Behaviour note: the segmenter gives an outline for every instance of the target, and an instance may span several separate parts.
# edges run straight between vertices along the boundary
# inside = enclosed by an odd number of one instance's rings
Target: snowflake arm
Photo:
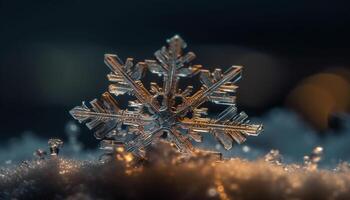
[[[188,131],[189,135],[197,142],[201,142],[201,134],[206,133],[210,133],[228,150],[232,148],[232,144],[233,140],[240,144],[245,141],[247,136],[257,136],[262,130],[262,125],[249,124],[247,118],[249,117],[243,112],[237,114],[237,109],[235,105],[231,105],[222,112],[214,119],[206,118],[202,116],[207,115],[207,108],[202,108],[194,110],[193,118],[184,118],[181,122],[180,126]]]
[[[109,92],[105,92],[102,96],[100,100],[95,99],[90,102],[91,108],[89,108],[83,101],[82,106],[77,106],[73,108],[70,112],[74,119],[78,120],[81,123],[86,123],[86,126],[90,129],[95,130],[95,137],[98,139],[102,139],[106,137],[109,133],[116,129],[120,129],[121,125],[124,124],[134,126],[144,126],[154,121],[154,117],[142,115],[138,112],[125,110],[121,110],[118,106],[117,103]]]
[[[115,75],[121,78],[123,83],[125,83],[130,87],[132,92],[135,96],[140,102],[141,103],[146,105],[150,108],[155,112],[159,112],[159,105],[148,91],[139,80],[136,81],[129,75],[127,70],[131,64],[123,65],[118,58],[117,55],[110,54],[106,54],[105,57],[105,62],[106,64],[111,70]]]
[[[188,139],[187,136],[182,135],[182,133],[176,128],[178,127],[173,127],[173,128],[169,130],[165,130],[168,132],[169,141],[176,146],[176,147],[181,153],[190,154],[194,151],[194,148],[192,144]]]
[[[182,38],[177,35],[172,38],[168,40],[168,47],[163,47],[159,50],[155,52],[155,56],[158,61],[152,60],[146,60],[144,64],[148,67],[151,72],[163,77],[163,85],[162,94],[164,98],[163,101],[164,109],[171,109],[174,104],[174,97],[184,95],[178,93],[182,92],[178,90],[178,81],[180,77],[185,77],[192,76],[196,74],[200,71],[201,66],[199,65],[184,67],[189,63],[195,58],[195,54],[193,52],[189,52],[183,56],[182,53],[182,49],[186,48],[186,43],[182,39]],[[158,88],[158,95],[160,90]]]
[[[163,133],[162,130],[164,129],[160,128],[157,128],[157,129],[147,133],[146,132],[142,132],[142,134],[138,135],[135,139],[125,143],[125,147],[126,151],[131,152],[138,156],[142,157],[146,156],[144,154],[144,152],[148,146],[152,143],[156,143],[157,141]]]
[[[176,116],[180,116],[185,114],[190,110],[192,110],[196,108],[201,104],[207,100],[213,97],[212,94],[219,90],[221,90],[222,93],[226,94],[227,92],[219,87],[223,86],[231,80],[235,80],[232,82],[234,82],[238,81],[241,77],[241,68],[243,67],[237,66],[232,66],[226,73],[219,78],[211,79],[207,78],[210,76],[201,76],[201,79],[203,83],[203,87],[196,93],[190,97],[185,99],[184,103],[180,105],[178,109],[177,108]],[[207,74],[207,70],[203,73]],[[216,76],[215,73],[214,76]],[[207,77],[205,78],[202,77]],[[220,98],[219,101],[220,103]]]

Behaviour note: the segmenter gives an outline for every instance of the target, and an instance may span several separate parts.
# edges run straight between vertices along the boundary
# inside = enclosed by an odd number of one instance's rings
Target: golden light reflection
[[[64,175],[76,172],[78,171],[80,167],[80,163],[72,160],[63,159],[59,159],[58,161],[57,159],[58,164],[58,168],[59,172],[60,175]]]
[[[56,158],[22,165],[13,170],[0,172],[6,174],[6,178],[0,180],[6,185],[14,180],[20,182],[29,178],[33,178],[34,174],[39,175],[39,180],[46,180],[41,176],[49,176],[51,182],[58,183],[66,188],[74,188],[79,194],[84,187],[83,192],[104,191],[119,196],[133,197],[131,199],[144,199],[146,194],[152,194],[156,200],[159,195],[171,195],[172,199],[219,199],[223,200],[232,199],[345,199],[350,195],[350,164],[343,162],[334,170],[316,168],[309,170],[306,165],[280,163],[265,161],[264,157],[253,161],[246,160],[239,158],[218,160],[208,152],[185,158],[178,159],[181,154],[172,153],[173,148],[161,148],[152,153],[142,164],[134,162],[138,160],[125,152],[119,153],[109,163],[96,161],[87,163],[82,161],[71,160],[62,158]],[[318,146],[313,153],[321,151]],[[81,184],[83,187],[74,187]],[[106,191],[106,188],[114,188]]]

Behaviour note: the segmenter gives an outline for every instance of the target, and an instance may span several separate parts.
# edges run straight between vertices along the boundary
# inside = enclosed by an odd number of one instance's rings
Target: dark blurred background
[[[122,58],[133,57],[138,61],[153,58],[153,53],[163,45],[166,39],[178,33],[187,41],[190,50],[196,52],[197,58],[194,63],[201,64],[206,68],[220,67],[225,69],[233,65],[244,65],[243,80],[239,83],[238,102],[239,109],[244,110],[252,117],[264,122],[277,108],[278,112],[294,113],[320,140],[330,134],[339,135],[349,122],[347,114],[350,108],[350,38],[350,20],[349,3],[338,1],[245,1],[241,0],[231,1],[164,1],[160,0],[138,1],[81,1],[77,0],[63,1],[50,0],[42,1],[26,1],[10,0],[0,2],[0,75],[1,143],[6,143],[9,139],[19,137],[26,131],[33,131],[37,137],[46,139],[53,136],[66,137],[64,131],[67,122],[72,119],[67,111],[84,100],[88,101],[100,96],[108,87],[106,75],[109,71],[103,62],[103,53],[116,53]],[[97,143],[87,129],[81,125],[82,134],[80,138],[87,148],[95,147]],[[283,129],[289,128],[282,125],[277,132],[283,135]],[[266,127],[267,136],[273,127]],[[280,122],[282,123],[290,121],[288,117]]]

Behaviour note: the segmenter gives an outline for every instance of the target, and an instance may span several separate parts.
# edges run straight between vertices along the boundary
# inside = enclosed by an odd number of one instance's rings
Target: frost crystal
[[[105,63],[112,72],[106,76],[111,83],[109,87],[109,92],[105,92],[99,100],[95,99],[90,102],[91,106],[87,106],[84,102],[70,111],[71,115],[81,123],[86,123],[87,128],[95,130],[95,137],[101,141],[101,148],[112,152],[119,147],[138,156],[143,157],[148,146],[162,139],[168,141],[184,154],[191,154],[195,150],[191,141],[201,142],[203,133],[211,133],[228,151],[232,146],[233,140],[239,143],[245,142],[246,136],[257,136],[262,130],[262,125],[249,124],[245,112],[238,113],[235,104],[235,93],[238,86],[234,85],[241,77],[242,66],[233,66],[223,73],[221,69],[216,69],[212,72],[202,69],[202,65],[190,65],[191,61],[195,58],[195,54],[191,52],[183,54],[186,44],[180,36],[176,35],[167,41],[168,45],[155,52],[155,60],[146,60],[133,65],[133,58],[127,58],[124,63],[117,55],[105,54]],[[184,89],[179,89],[179,79],[184,77],[188,78],[199,74],[202,85],[198,91],[192,94],[192,85]],[[215,118],[206,117],[208,109],[200,106],[206,101],[227,106],[228,107]],[[163,78],[162,88],[157,83],[151,82],[149,91],[140,80],[147,69],[152,73]],[[136,97],[134,101],[129,101],[129,109],[124,110],[119,107],[114,97],[125,94]]]
[[[304,158],[304,167],[309,170],[316,170],[318,167],[319,162],[321,161],[323,153],[323,148],[319,146],[315,147],[310,155],[305,155]]]
[[[50,155],[54,156],[58,155],[60,149],[63,145],[63,141],[59,139],[55,138],[51,138],[53,139],[49,139],[48,143],[50,150]]]

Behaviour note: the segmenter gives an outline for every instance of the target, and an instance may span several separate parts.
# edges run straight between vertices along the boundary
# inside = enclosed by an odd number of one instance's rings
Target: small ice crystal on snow
[[[304,156],[304,164],[305,168],[309,169],[310,170],[316,170],[318,167],[318,163],[321,161],[323,153],[323,148],[319,146],[315,148],[314,148],[311,154],[309,155]]]
[[[59,139],[53,138],[48,140],[48,144],[50,149],[50,155],[54,156],[58,155],[60,149],[63,145],[63,141]]]
[[[271,149],[269,153],[264,156],[266,157],[264,157],[266,162],[269,162],[274,164],[281,165],[282,163],[282,156],[279,152],[278,150]]]
[[[85,123],[88,128],[94,130],[96,139],[101,140],[101,148],[113,153],[117,148],[121,147],[139,157],[144,157],[146,148],[155,143],[161,138],[173,144],[181,153],[191,154],[195,151],[191,141],[202,142],[202,133],[210,133],[219,141],[226,150],[231,149],[233,141],[240,143],[244,142],[247,136],[257,136],[262,130],[262,125],[249,124],[248,117],[244,112],[237,113],[235,101],[236,83],[241,78],[242,66],[233,66],[224,72],[217,68],[213,72],[203,69],[201,65],[191,65],[196,55],[192,52],[182,53],[187,45],[180,36],[176,35],[167,40],[168,45],[155,52],[155,60],[146,60],[135,65],[132,58],[127,58],[124,63],[116,54],[105,54],[105,64],[110,68],[111,72],[107,77],[110,82],[109,92],[105,92],[100,100],[95,99],[90,102],[91,108],[83,102],[81,106],[77,106],[70,111],[71,115],[81,123]],[[192,85],[180,90],[179,83],[179,78],[190,78],[199,74],[202,85],[198,91],[194,93]],[[208,109],[200,106],[207,101],[217,104],[226,105],[226,109],[215,118],[207,118]],[[141,80],[147,69],[152,73],[163,78],[162,88],[155,82],[150,82],[150,90],[146,89]],[[129,101],[129,109],[122,110],[114,97],[125,94],[135,96],[135,100]]]
[[[43,160],[47,154],[47,152],[41,149],[37,149],[33,154],[38,160]]]

